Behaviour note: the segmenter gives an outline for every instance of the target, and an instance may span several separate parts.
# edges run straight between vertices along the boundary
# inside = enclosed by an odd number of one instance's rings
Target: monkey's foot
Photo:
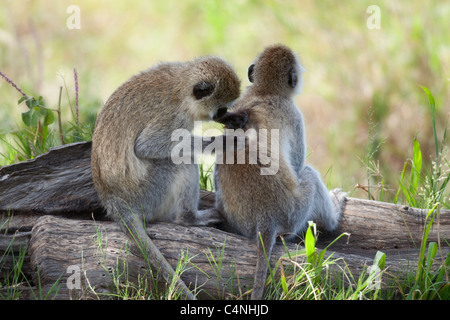
[[[214,208],[208,208],[210,209],[200,210],[197,213],[196,225],[199,226],[215,226],[224,222],[223,218],[220,214],[218,210]]]
[[[347,200],[347,193],[342,191],[343,190],[338,188],[329,191],[329,194],[332,201],[334,210],[336,213],[338,217],[338,219],[340,219],[343,213],[345,208],[345,204]]]
[[[200,210],[195,213],[191,212],[188,212],[184,214],[177,218],[176,223],[186,226],[216,226],[223,223],[224,221],[218,210],[214,208],[208,208],[210,209]]]

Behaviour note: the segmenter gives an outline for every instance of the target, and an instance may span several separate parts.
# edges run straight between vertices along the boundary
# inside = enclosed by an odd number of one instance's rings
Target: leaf
[[[45,117],[48,111],[47,109],[38,105],[37,106],[36,104],[35,109],[39,114],[41,116]]]
[[[46,110],[46,113],[44,119],[44,125],[47,126],[52,124],[55,120],[54,114],[53,111],[49,110]]]
[[[420,144],[417,139],[414,139],[413,156],[413,161],[411,171],[411,178],[410,187],[411,195],[414,196],[416,195],[417,188],[420,180],[420,176],[422,164],[422,156],[420,146]]]
[[[313,234],[311,230],[311,222],[306,232],[305,239],[305,246],[307,257],[307,262],[311,264],[313,266],[315,266],[316,258],[315,239]]]
[[[365,284],[368,285],[373,286],[373,282],[377,282],[380,283],[381,279],[381,272],[384,268],[385,266],[386,254],[380,251],[377,251],[372,265],[370,268],[370,272]],[[375,287],[374,289],[379,289],[379,287]]]
[[[37,100],[37,105],[41,107],[44,107],[45,105],[44,101],[42,96],[39,96]]]
[[[28,98],[24,96],[23,96],[18,100],[18,104],[19,104],[26,100]]]
[[[281,257],[279,258],[286,259],[291,259],[297,257],[302,256],[306,254],[306,250],[304,249],[299,249],[301,250],[297,250],[289,251],[288,253],[281,255]]]
[[[26,99],[26,104],[29,109],[31,109],[36,106],[37,103],[35,98],[33,97],[28,97],[30,98]]]
[[[318,256],[318,257],[317,265],[321,266],[324,262],[323,258],[329,247],[330,247],[337,241],[342,237],[345,236],[350,237],[350,233],[343,233],[340,235],[331,242],[323,249],[320,252]],[[328,260],[333,254],[333,253],[326,259]]]
[[[425,279],[427,283],[428,278],[428,274],[430,274],[431,267],[433,263],[436,256],[437,250],[437,243],[435,242],[430,242],[428,248],[428,252],[426,262],[426,274]]]
[[[27,125],[28,127],[32,127],[37,125],[38,119],[39,118],[38,113],[35,112],[34,109],[30,109],[29,111],[22,113],[22,120],[26,126]]]
[[[434,279],[432,279],[436,282],[440,282],[443,281],[444,277],[446,274],[446,270],[450,265],[450,252],[449,252],[444,262],[435,273]]]
[[[402,170],[401,175],[399,179],[399,187],[397,192],[394,198],[393,203],[398,203],[398,198],[400,194],[401,191],[403,191],[401,185],[404,179],[404,177],[407,165],[408,162],[405,162]]]
[[[382,251],[377,251],[377,252],[374,259],[373,265],[374,265],[378,266],[381,270],[384,269],[385,265],[386,257],[385,253],[381,252]]]
[[[432,215],[431,219],[429,221],[426,225],[423,233],[421,247],[419,255],[419,259],[415,278],[415,283],[416,285],[420,284],[423,277],[423,272],[425,268],[426,261],[424,257],[425,253],[425,249],[428,237],[430,230],[435,218],[437,211],[436,209],[438,205],[438,204],[439,203],[435,204],[433,208],[427,213],[426,220],[427,221],[431,215]]]
[[[411,193],[410,188],[407,188],[404,184],[402,179],[400,179],[399,182],[399,187],[405,197],[408,204],[412,207],[417,207],[416,201],[415,199]]]
[[[448,282],[446,282],[439,290],[438,294],[441,300],[448,301],[450,298],[450,283]]]
[[[280,269],[281,275],[280,279],[283,291],[286,296],[288,293],[288,288],[284,271],[283,265],[281,263],[280,265]]]
[[[22,121],[26,124],[24,125],[31,126],[32,110],[30,110],[27,112],[22,113]]]
[[[439,156],[439,148],[436,129],[436,124],[435,105],[435,101],[433,96],[431,92],[427,87],[421,86],[421,87],[426,94],[428,98],[430,107],[432,124],[434,136],[435,144],[436,156],[436,160]]]

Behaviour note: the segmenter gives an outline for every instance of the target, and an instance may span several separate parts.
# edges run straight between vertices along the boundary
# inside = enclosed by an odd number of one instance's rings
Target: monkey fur
[[[219,57],[200,57],[190,62],[174,63],[161,63],[132,77],[118,88],[107,101],[98,116],[94,132],[91,161],[93,181],[100,200],[112,220],[118,222],[131,239],[143,245],[152,267],[161,268],[161,273],[166,281],[170,282],[175,272],[145,232],[145,224],[158,221],[174,222],[186,225],[204,225],[215,221],[221,217],[210,211],[197,211],[199,198],[199,173],[197,164],[174,164],[171,159],[171,150],[177,142],[171,141],[171,135],[174,130],[182,128],[192,132],[195,121],[208,120],[221,120],[230,104],[240,95],[240,81],[231,66]],[[182,281],[178,279],[178,283],[187,299],[196,298]],[[246,123],[238,120],[230,122],[239,127]]]
[[[252,83],[233,106],[234,113],[247,113],[248,119],[243,131],[265,129],[269,132],[273,129],[279,129],[279,149],[270,149],[271,143],[266,144],[273,159],[279,161],[278,171],[273,175],[261,175],[261,168],[265,166],[261,163],[249,164],[227,164],[224,160],[218,165],[217,160],[222,155],[216,155],[216,163],[214,177],[214,183],[216,194],[216,208],[224,216],[226,230],[257,240],[257,263],[251,299],[262,299],[268,267],[265,253],[269,258],[277,236],[294,237],[305,230],[309,220],[317,222],[330,231],[334,230],[338,225],[345,197],[334,191],[329,192],[315,169],[305,163],[306,147],[303,116],[292,98],[300,91],[302,83],[302,68],[296,55],[285,45],[275,45],[266,48],[248,69],[249,79]],[[248,144],[257,142],[249,138]],[[269,142],[273,137],[269,134],[267,140]],[[260,236],[264,246],[261,245]]]

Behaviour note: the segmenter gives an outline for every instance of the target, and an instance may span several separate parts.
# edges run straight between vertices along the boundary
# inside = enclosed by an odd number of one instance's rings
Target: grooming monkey
[[[161,269],[161,274],[169,283],[175,272],[146,233],[145,223],[160,221],[174,222],[186,225],[205,225],[220,220],[220,216],[215,211],[197,211],[199,198],[199,173],[197,164],[174,164],[171,158],[171,150],[177,142],[171,140],[171,135],[174,130],[182,128],[192,132],[195,121],[214,119],[220,121],[230,104],[240,95],[240,81],[231,67],[222,59],[215,57],[202,57],[190,62],[180,63],[162,63],[132,77],[115,91],[108,100],[98,116],[94,132],[91,159],[93,181],[99,197],[109,217],[118,222],[131,239],[141,244],[148,253],[148,257],[152,267]],[[242,127],[246,120],[238,116],[233,120],[228,113],[226,120],[234,126]],[[195,298],[184,283],[179,279],[178,284],[190,300]]]
[[[216,163],[214,178],[216,194],[216,207],[224,216],[226,229],[257,240],[257,263],[251,299],[262,299],[268,267],[265,254],[269,257],[278,235],[288,235],[288,238],[304,231],[309,220],[314,220],[331,232],[337,227],[345,199],[344,195],[336,191],[328,192],[319,175],[313,168],[305,164],[306,147],[303,118],[292,97],[299,92],[302,82],[302,68],[295,54],[284,45],[275,45],[265,49],[248,69],[249,80],[253,83],[236,102],[233,109],[237,113],[245,111],[248,115],[248,121],[244,128],[246,132],[254,128],[258,134],[260,129],[267,129],[269,134],[267,140],[267,150],[273,161],[278,161],[278,171],[271,175],[261,175],[261,169],[265,166],[259,157],[257,163],[228,164],[224,161]],[[274,148],[270,141],[275,137],[270,135],[271,129],[279,129],[279,144]],[[248,145],[257,142],[249,135]],[[250,154],[246,149],[247,162]]]

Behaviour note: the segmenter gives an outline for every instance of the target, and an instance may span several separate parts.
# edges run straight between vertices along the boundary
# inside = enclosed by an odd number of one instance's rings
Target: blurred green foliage
[[[366,10],[374,1],[283,1],[279,0],[181,1],[86,1],[3,0],[0,9],[0,70],[6,74],[30,96],[43,96],[48,108],[57,109],[60,87],[66,88],[62,101],[62,118],[66,121],[74,121],[70,106],[74,105],[75,97],[72,69],[78,70],[80,123],[91,122],[113,90],[132,75],[160,61],[188,60],[205,54],[220,55],[232,64],[241,78],[243,90],[247,84],[247,67],[264,46],[278,42],[284,43],[297,52],[305,68],[303,93],[295,99],[305,118],[310,163],[319,169],[330,185],[352,191],[355,185],[369,185],[382,181],[386,189],[397,190],[399,175],[407,158],[413,153],[414,138],[419,139],[424,163],[430,163],[434,156],[434,136],[427,99],[420,86],[428,87],[436,100],[436,127],[438,137],[443,137],[450,108],[450,35],[447,31],[450,3],[443,1],[377,1],[380,11],[380,29],[368,29],[366,22],[370,15]],[[15,131],[27,106],[16,104],[20,96],[7,82],[0,81],[0,115],[1,133]],[[80,29],[68,29],[67,20],[72,15],[66,11],[73,3],[80,8]],[[382,176],[370,175],[362,159],[373,164]],[[355,194],[365,191],[357,189]]]

